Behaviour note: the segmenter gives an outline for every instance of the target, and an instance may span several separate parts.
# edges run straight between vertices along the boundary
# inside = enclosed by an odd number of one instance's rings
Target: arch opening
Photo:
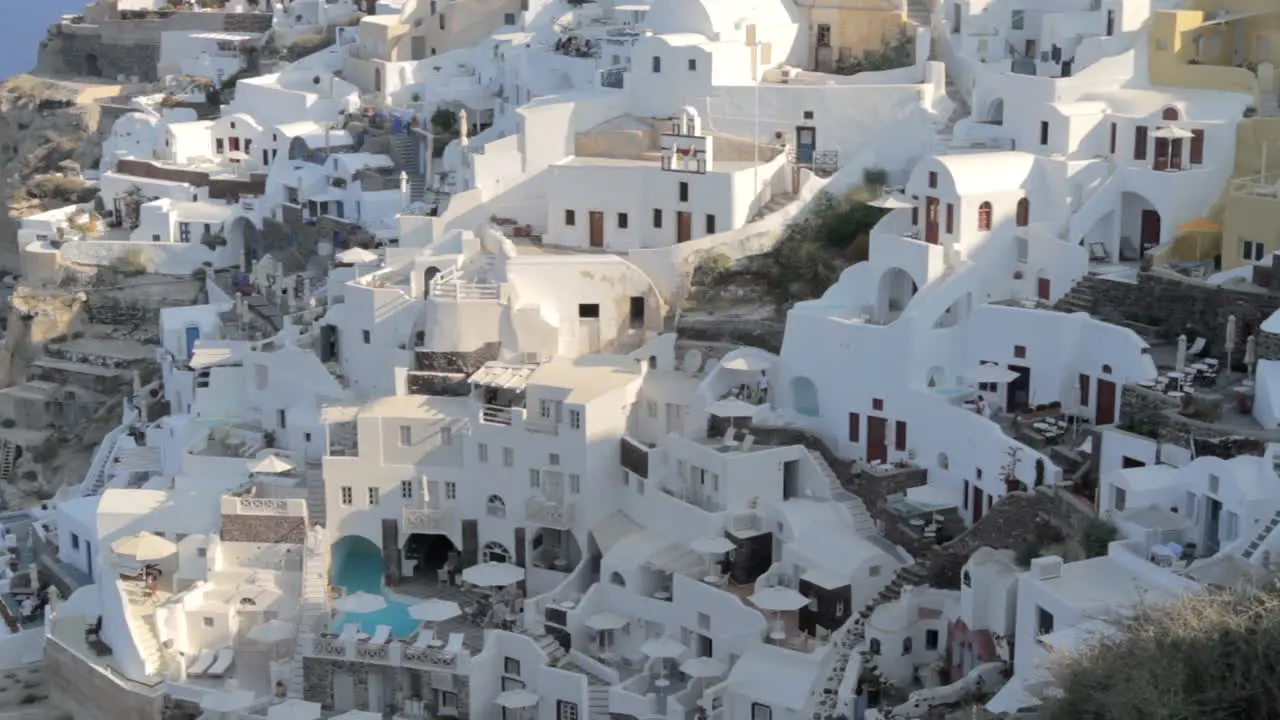
[[[1002,126],[1004,118],[1004,100],[1000,97],[991,102],[988,106],[985,118],[981,123],[991,125]]]
[[[820,417],[820,408],[818,392],[816,385],[810,378],[803,376],[798,376],[791,379],[792,406],[795,413],[808,417]]]
[[[412,577],[438,581],[440,572],[449,566],[450,560],[457,557],[458,549],[447,535],[439,533],[413,533],[406,539],[403,552],[405,559],[412,562]],[[452,568],[455,573],[460,569],[455,562]]]
[[[882,324],[888,324],[894,321],[905,309],[918,290],[917,286],[909,273],[899,267],[890,267],[880,278],[878,289],[877,320]]]

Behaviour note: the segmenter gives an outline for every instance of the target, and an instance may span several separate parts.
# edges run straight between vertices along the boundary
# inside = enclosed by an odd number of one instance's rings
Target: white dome
[[[794,44],[798,29],[797,14],[790,0],[766,0],[753,7],[738,0],[655,0],[646,16],[645,26],[656,35],[697,33],[713,41],[746,41],[746,26],[753,24],[757,27],[758,42],[773,44],[773,58],[786,58]]]

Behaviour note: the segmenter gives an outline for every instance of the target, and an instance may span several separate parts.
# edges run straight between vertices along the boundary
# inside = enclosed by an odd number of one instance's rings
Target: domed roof
[[[646,26],[656,34],[694,33],[703,35],[713,40],[726,40],[742,30],[751,14],[750,8],[732,0],[655,0],[646,16]]]

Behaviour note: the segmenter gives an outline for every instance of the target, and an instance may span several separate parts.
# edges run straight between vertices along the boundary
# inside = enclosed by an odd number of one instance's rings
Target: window
[[[371,334],[370,330],[364,329],[366,330],[362,330],[362,339],[364,344],[371,344]]]
[[[926,650],[937,650],[939,643],[939,631],[930,629],[925,631],[925,642]]]
[[[936,189],[938,180],[938,173],[935,171],[930,171],[928,174],[928,187],[932,189]]]
[[[504,25],[516,25],[516,15],[513,13],[504,13]]]
[[[884,411],[884,400],[881,398],[873,398],[872,405],[872,409],[875,411]]]
[[[954,231],[954,214],[955,206],[951,203],[946,204],[945,225],[945,232],[951,235]]]
[[[831,29],[830,24],[819,24],[817,27],[817,45],[821,47],[830,45]]]
[[[582,425],[582,413],[578,410],[570,410],[568,414],[570,428],[576,430],[581,429]]]
[[[380,503],[380,491],[376,488],[368,488],[367,490],[368,502],[369,506],[378,506]]]
[[[1029,225],[1029,216],[1030,210],[1029,203],[1029,199],[1024,197],[1019,200],[1016,207],[1016,225],[1019,227],[1025,227]]]
[[[1208,480],[1208,492],[1215,495],[1219,494],[1220,478],[1215,474],[1210,474]]]
[[[1050,634],[1054,631],[1054,616],[1042,607],[1037,607],[1037,635],[1042,636]]]
[[[653,56],[651,62],[651,68],[653,73],[661,73],[661,57],[657,56]]]
[[[1189,158],[1190,165],[1199,165],[1203,164],[1204,149],[1205,131],[1202,129],[1195,129],[1191,131],[1193,136],[1190,141]]]
[[[771,707],[760,703],[752,703],[751,710],[751,716],[750,720],[773,720]]]
[[[1125,489],[1117,486],[1113,486],[1112,493],[1112,505],[1114,510],[1118,512],[1124,512],[1126,504],[1127,494]]]
[[[566,226],[575,226],[576,221],[575,210],[565,210],[564,216],[565,218],[564,222]]]
[[[77,534],[71,532],[70,537],[71,546],[73,550],[78,550],[80,545],[80,540]]]
[[[646,408],[647,414],[649,418],[657,418],[657,405],[656,401],[650,400],[646,400]]]
[[[191,240],[191,230],[190,223],[183,222],[179,224],[179,238],[182,243],[189,243]]]
[[[1110,154],[1115,154],[1117,147],[1117,141],[1118,127],[1117,123],[1112,122],[1110,125],[1109,150]]]
[[[679,184],[679,202],[689,202],[689,186],[687,181],[681,181]]]
[[[520,675],[520,663],[518,659],[510,657],[504,657],[504,674],[519,677]]]
[[[457,486],[456,482],[448,481],[445,484],[445,492],[446,500],[457,500]]]
[[[1263,259],[1265,252],[1265,247],[1263,243],[1255,241],[1241,240],[1242,252],[1242,259],[1247,262],[1257,262]]]
[[[488,497],[486,504],[486,511],[489,516],[500,518],[505,518],[505,501],[499,496],[495,494]]]
[[[442,446],[452,446],[452,429],[449,427],[443,427],[440,432],[440,441]]]
[[[972,580],[971,576],[970,571],[966,569],[962,573],[962,583],[964,587],[972,587]]]
[[[446,16],[443,14],[439,14],[439,26],[440,30],[446,30]]]
[[[414,495],[413,488],[413,480],[401,480],[401,495],[402,499],[412,499]]]
[[[540,481],[541,479],[541,474],[539,469],[531,468],[529,472],[529,480],[531,489],[538,489],[541,485]]]
[[[1016,345],[1014,348],[1014,357],[1018,359],[1026,359],[1026,346]]]
[[[560,463],[560,455],[557,453],[550,453],[549,456],[549,465],[554,466],[558,466]]]
[[[353,503],[353,488],[350,486],[344,486],[340,488],[340,501],[343,506],[351,506]]]
[[[437,0],[431,0],[430,5],[430,15],[434,16],[437,12]]]
[[[908,427],[906,422],[902,421],[895,421],[895,430],[894,447],[896,451],[903,452],[907,451],[907,435]]]
[[[210,628],[214,627],[214,618],[207,616],[202,617],[202,623],[205,628]]]
[[[562,700],[557,700],[556,709],[556,720],[580,720],[578,705],[570,701]]]
[[[600,309],[598,303],[580,303],[578,306],[578,317],[581,319],[600,319]]]
[[[1049,137],[1050,125],[1048,121],[1041,121],[1040,123],[1039,142],[1041,146],[1047,146],[1049,142]]]
[[[580,481],[581,479],[579,474],[569,474],[569,490],[570,494],[576,495],[580,494]]]
[[[412,428],[408,425],[401,425],[399,428],[399,445],[402,447],[406,447],[412,444]]]
[[[287,425],[287,413],[285,409],[276,410],[276,424],[279,429],[286,429]]]
[[[805,110],[803,113],[803,120],[814,120],[814,111],[810,110]]]
[[[860,430],[861,422],[860,413],[849,413],[848,431],[849,441],[853,443],[860,443]]]
[[[617,213],[617,225],[618,229],[628,229],[628,217],[627,213]]]
[[[1140,161],[1147,159],[1148,130],[1147,126],[1137,126],[1135,129],[1135,136],[1133,152],[1133,158]]]
[[[991,228],[992,214],[992,206],[990,202],[984,202],[979,206],[978,213],[978,231],[989,231]]]
[[[514,450],[509,447],[504,447],[502,450],[503,465],[506,467],[512,467],[514,464]]]
[[[222,154],[225,152],[224,145],[224,140],[221,138],[215,138],[215,152],[218,154]]]
[[[1025,11],[1018,9],[1011,11],[1011,22],[1010,27],[1014,30],[1023,30],[1025,26]]]
[[[487,443],[479,443],[477,446],[477,455],[480,463],[488,463],[488,447]]]
[[[902,655],[906,656],[911,654],[912,650],[913,642],[913,638],[909,637],[905,637],[902,642]]]
[[[713,214],[707,214],[705,218],[705,229],[707,235],[714,235],[716,232],[716,216]]]
[[[882,567],[878,565],[874,565],[869,568],[869,577],[879,577],[882,572]]]
[[[871,638],[869,641],[869,650],[870,654],[875,655],[880,655],[881,651],[879,639],[875,638]]]
[[[661,209],[654,209],[653,212],[653,221],[652,219],[653,228],[658,229],[662,229],[663,214]]]
[[[552,419],[554,406],[550,400],[539,400],[539,417],[546,420]]]
[[[688,70],[691,71],[696,71],[697,67],[696,58],[689,58],[687,62]]]

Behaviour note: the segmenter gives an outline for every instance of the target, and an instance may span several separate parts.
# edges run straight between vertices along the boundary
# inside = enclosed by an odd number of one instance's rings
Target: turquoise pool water
[[[339,632],[346,623],[357,623],[363,633],[373,635],[378,625],[387,625],[391,627],[393,635],[399,638],[410,637],[420,624],[408,614],[409,605],[386,595],[382,581],[382,559],[380,551],[370,543],[356,540],[337,544],[334,549],[333,568],[334,584],[343,588],[348,594],[359,591],[384,596],[388,604],[384,609],[370,613],[340,615],[335,622],[334,629]]]

